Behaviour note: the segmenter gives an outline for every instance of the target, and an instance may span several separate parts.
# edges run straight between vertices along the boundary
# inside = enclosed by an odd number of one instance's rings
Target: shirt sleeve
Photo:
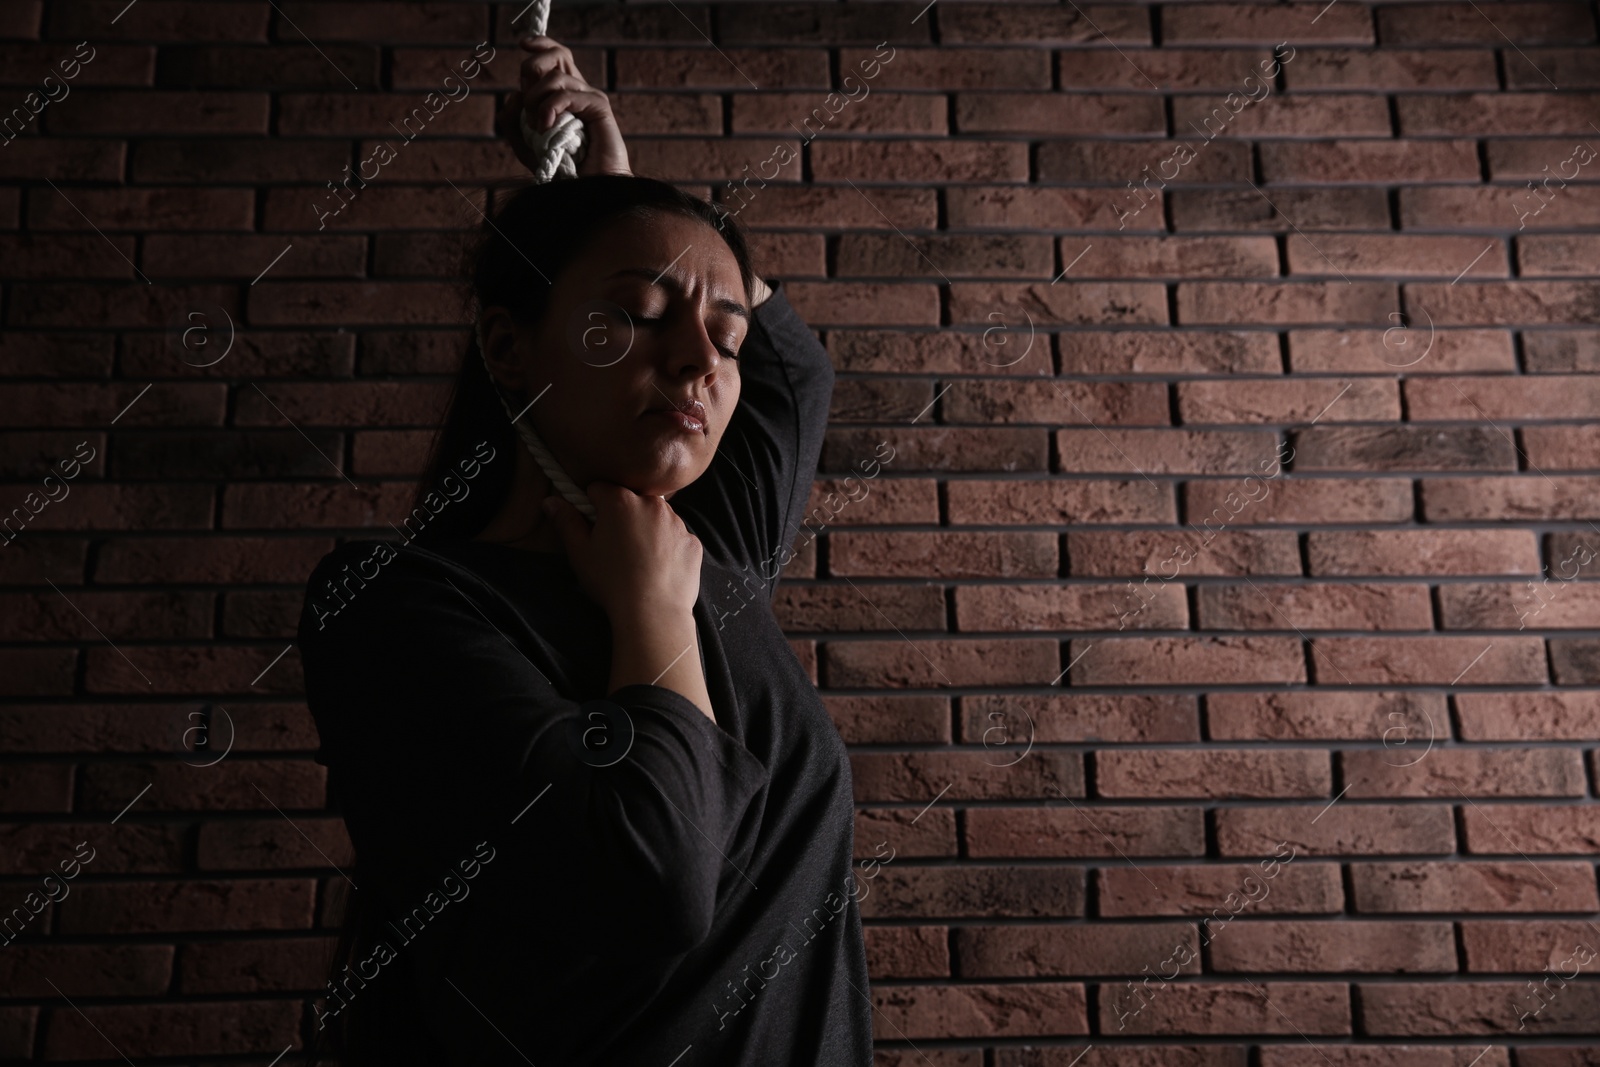
[[[598,701],[576,699],[557,688],[561,660],[492,588],[443,558],[403,548],[329,618],[307,603],[299,629],[308,704],[318,727],[333,788],[363,871],[397,913],[412,909],[484,841],[496,853],[495,880],[514,878],[525,921],[549,924],[549,916],[657,954],[683,952],[705,938],[710,928],[720,883],[735,877],[733,839],[769,780],[764,764],[681,693],[651,684],[628,685]],[[309,587],[318,591],[357,556],[348,545],[323,560]]]
[[[782,280],[772,284],[773,294],[756,308],[739,356],[741,396],[711,465],[702,477],[673,496],[671,503],[712,556],[737,567],[753,568],[763,581],[773,584],[800,526],[818,466],[836,377],[829,354],[787,299]]]

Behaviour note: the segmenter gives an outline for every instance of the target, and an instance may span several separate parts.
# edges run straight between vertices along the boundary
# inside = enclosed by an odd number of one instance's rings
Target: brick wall
[[[753,231],[760,263],[824,337],[840,372],[812,539],[787,570],[777,609],[853,751],[860,820],[866,903],[881,1063],[943,1067],[1286,1067],[1310,1064],[1561,1067],[1600,1063],[1600,936],[1595,863],[1600,844],[1600,476],[1600,58],[1592,3],[942,3],[557,5],[550,30],[612,96],[638,170],[723,199]],[[497,181],[520,170],[491,131],[496,92],[516,83],[512,3],[6,2],[0,104],[0,391],[6,434],[0,600],[0,913],[28,916],[0,952],[0,1059],[266,1063],[308,1035],[332,889],[352,852],[327,797],[292,640],[305,574],[339,539],[381,532],[400,515],[464,336],[454,255]],[[332,191],[485,40],[497,56],[355,195]],[[831,518],[827,492],[887,444],[895,456]]]

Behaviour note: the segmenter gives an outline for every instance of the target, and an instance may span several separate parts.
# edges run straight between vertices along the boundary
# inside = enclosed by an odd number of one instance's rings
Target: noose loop
[[[533,151],[537,164],[532,168],[534,184],[545,184],[557,178],[577,178],[577,163],[581,161],[588,146],[583,124],[570,112],[563,113],[548,131],[534,131],[525,108],[519,117],[523,138]],[[494,377],[490,369],[480,308],[476,329],[476,339],[493,387],[521,441],[559,494],[592,521],[597,517],[594,505],[568,475],[536,432],[531,421],[531,402],[518,413],[513,406],[513,399]],[[521,17],[530,36],[545,35],[551,0],[535,0]]]

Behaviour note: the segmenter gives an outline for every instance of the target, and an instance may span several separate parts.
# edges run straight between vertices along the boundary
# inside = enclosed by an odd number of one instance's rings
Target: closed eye
[[[717,349],[725,358],[732,359],[736,361],[740,358],[737,350],[730,349],[726,345],[716,344]],[[637,324],[648,323],[658,323],[666,320],[663,316],[652,317],[630,316],[632,322]]]

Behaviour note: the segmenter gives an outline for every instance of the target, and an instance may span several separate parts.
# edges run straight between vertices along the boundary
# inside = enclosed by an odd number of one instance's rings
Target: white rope
[[[549,131],[534,131],[525,108],[519,117],[525,142],[532,147],[537,163],[533,168],[533,181],[542,185],[557,178],[577,178],[576,164],[584,157],[587,141],[583,125],[571,112],[563,113]],[[512,399],[490,372],[490,381],[521,440],[556,490],[590,520],[597,518],[594,505],[568,475],[534,429],[530,415],[532,404],[528,404],[519,420],[513,409]],[[522,16],[528,35],[544,36],[551,0],[534,0]],[[489,370],[488,357],[481,314],[476,327],[477,344]]]

